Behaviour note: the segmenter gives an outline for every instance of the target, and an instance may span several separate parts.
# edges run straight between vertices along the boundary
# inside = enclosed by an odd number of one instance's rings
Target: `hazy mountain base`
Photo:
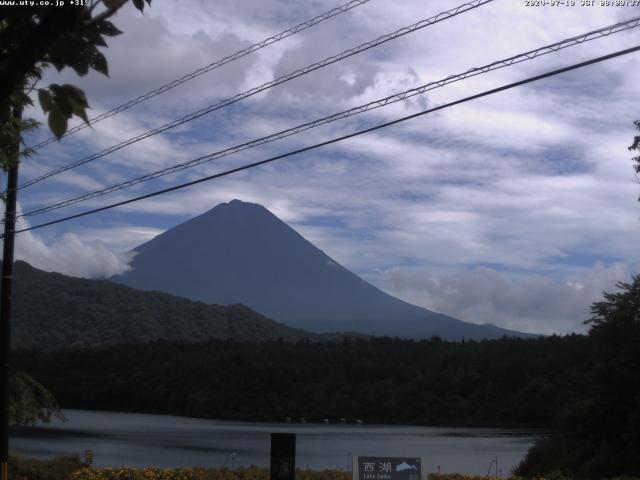
[[[533,339],[506,339],[476,342],[450,343],[437,340],[419,342],[386,338],[327,344],[299,343],[267,343],[257,344],[215,341],[198,344],[173,344],[125,345],[92,349],[72,349],[46,353],[17,351],[14,356],[16,366],[40,379],[46,379],[47,385],[65,408],[74,408],[169,414],[209,418],[254,421],[284,421],[287,416],[298,422],[302,416],[309,421],[361,419],[368,423],[479,426],[550,426],[558,412],[578,395],[585,357],[591,346],[586,336],[574,336]]]

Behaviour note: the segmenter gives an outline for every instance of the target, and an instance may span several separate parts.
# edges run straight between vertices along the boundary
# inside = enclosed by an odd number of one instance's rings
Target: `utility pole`
[[[13,117],[18,129],[18,136],[15,144],[10,147],[12,152],[13,160],[7,171],[7,184],[5,206],[4,233],[0,301],[0,346],[2,394],[0,409],[0,461],[1,469],[0,480],[8,480],[9,428],[10,346],[13,274],[15,224],[16,216],[18,171],[19,163],[20,133],[18,125],[22,117],[22,107],[13,109]]]

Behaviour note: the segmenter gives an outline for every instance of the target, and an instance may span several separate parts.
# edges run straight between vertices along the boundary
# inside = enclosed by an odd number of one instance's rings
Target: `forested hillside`
[[[313,334],[277,323],[242,305],[219,306],[202,303],[159,292],[146,292],[105,281],[81,279],[35,269],[25,262],[15,262],[14,313],[12,340],[13,348],[43,349],[48,350],[76,346],[89,346],[125,343],[144,343],[160,339],[172,341],[194,342],[217,338],[247,341],[264,341],[282,338],[291,341],[317,337]]]
[[[589,350],[588,338],[581,336],[532,339],[507,339],[477,342],[449,343],[437,339],[419,342],[386,338],[328,343],[296,343],[275,342],[259,344],[214,341],[198,344],[171,344],[163,342],[146,345],[123,345],[105,348],[67,350],[48,353],[18,352],[15,358],[17,367],[44,381],[64,407],[172,414],[223,419],[282,421],[287,417],[312,421],[347,419],[353,421],[439,425],[547,426],[552,424],[557,412],[575,396]]]

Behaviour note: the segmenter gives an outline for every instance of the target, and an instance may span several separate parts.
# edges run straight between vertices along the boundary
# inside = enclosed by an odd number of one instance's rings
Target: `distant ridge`
[[[395,336],[409,338],[427,338],[438,336],[446,340],[481,339],[529,335],[500,328],[490,324],[479,325],[458,320],[405,302],[383,292],[340,265],[261,205],[234,200],[220,205],[161,234],[136,248],[130,271],[111,280],[141,289],[162,291],[204,302],[219,304],[244,304],[269,317],[293,327],[316,332],[357,331],[367,334]]]

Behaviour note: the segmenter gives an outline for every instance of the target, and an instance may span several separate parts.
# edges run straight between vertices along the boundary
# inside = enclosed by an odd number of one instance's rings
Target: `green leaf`
[[[73,56],[70,60],[70,65],[76,72],[79,76],[83,76],[88,73],[89,67],[90,54],[88,50],[96,47],[91,47],[87,44],[85,44],[75,50]]]
[[[66,91],[62,90],[53,96],[53,104],[51,109],[52,111],[56,109],[58,110],[67,118],[71,117],[73,113],[73,109],[70,100],[67,95]]]
[[[87,106],[86,103],[83,105],[79,103],[78,103],[72,99],[70,99],[70,104],[71,102],[73,114],[79,117],[88,125],[90,125],[90,122],[87,115],[85,110]]]
[[[89,61],[89,66],[93,69],[109,77],[108,70],[108,64],[106,59],[104,55],[96,49],[90,56]]]
[[[66,66],[64,62],[58,59],[51,59],[50,61],[54,66],[58,72],[62,71],[65,66]]]
[[[73,85],[69,84],[63,84],[62,88],[64,92],[70,100],[78,104],[84,108],[86,108],[89,106],[87,101],[86,96],[82,89]]]
[[[45,114],[51,110],[52,100],[51,93],[46,89],[38,89],[38,97],[40,105],[43,110]]]
[[[46,57],[46,61],[52,63],[59,72],[66,66],[71,66],[79,48],[83,48],[86,41],[81,37],[71,32],[64,32],[61,36],[54,44],[49,47]]]
[[[5,123],[9,121],[11,117],[11,107],[9,106],[2,106],[4,107],[0,109],[0,123]]]
[[[35,130],[39,128],[41,124],[37,121],[33,119],[29,119],[22,120],[19,125],[20,131],[23,132],[31,131]],[[24,145],[24,139],[21,135],[21,141]]]
[[[60,113],[68,119],[75,115],[79,117],[88,125],[90,124],[86,111],[89,106],[86,96],[82,89],[70,84],[57,85],[53,83],[50,87],[53,93],[52,102],[53,107],[58,109]]]
[[[103,0],[103,2],[107,8],[118,8],[121,4],[120,0]]]
[[[85,30],[84,35],[90,44],[97,46],[107,47],[107,44],[98,31],[96,26],[92,25]]]
[[[102,35],[111,36],[111,37],[116,36],[122,33],[119,29],[115,27],[112,23],[106,20],[102,20],[96,24],[96,28],[98,32]]]
[[[85,109],[80,107],[76,105],[74,105],[74,111],[73,109],[74,114],[81,118],[85,123],[85,124],[89,126],[91,125]]]
[[[49,89],[55,96],[55,94],[59,94],[63,92],[63,86],[59,85],[54,83],[49,85]]]
[[[63,136],[67,129],[67,117],[56,107],[54,107],[49,114],[48,121],[49,127],[54,135],[59,139]]]
[[[20,103],[23,105],[28,105],[33,106],[33,102],[27,93],[21,92],[20,97]]]

